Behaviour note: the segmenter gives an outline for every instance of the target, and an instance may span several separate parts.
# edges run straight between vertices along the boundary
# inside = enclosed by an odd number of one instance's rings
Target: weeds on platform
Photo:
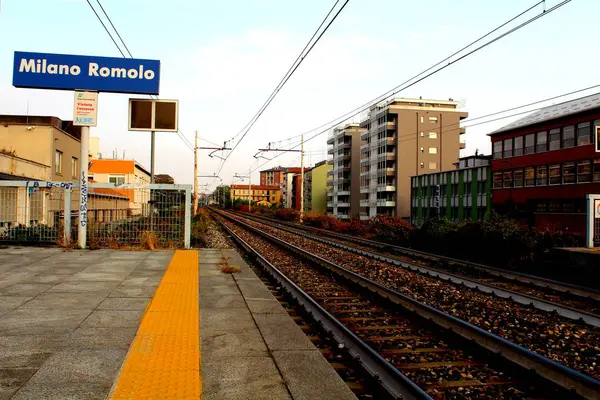
[[[223,273],[237,273],[241,271],[239,267],[230,265],[230,261],[231,257],[226,256],[222,256],[219,262],[220,268]]]

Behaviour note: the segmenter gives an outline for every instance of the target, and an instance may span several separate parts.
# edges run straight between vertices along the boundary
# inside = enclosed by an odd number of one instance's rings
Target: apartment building
[[[500,213],[507,213],[536,228],[562,230],[584,237],[586,230],[586,195],[600,193],[600,158],[598,154],[600,140],[594,134],[600,125],[600,93],[543,108],[489,134],[492,142],[493,156],[492,164],[493,178],[492,200],[494,209]],[[600,237],[600,230],[596,227],[596,238]]]
[[[257,185],[251,185],[251,189],[249,185],[231,185],[230,194],[231,201],[238,199],[247,200],[251,199],[252,203],[259,202],[257,203],[266,202],[270,205],[279,205],[281,201],[281,190],[279,186]]]
[[[481,221],[489,218],[491,214],[491,169],[490,164],[491,156],[476,155],[461,158],[455,169],[451,170],[411,177],[411,196],[412,200],[411,225],[420,226],[429,218],[434,217],[444,217],[456,221],[476,220]]]
[[[272,186],[279,185],[283,184],[283,176],[285,172],[286,168],[279,166],[266,170],[260,171],[260,185]]]
[[[348,125],[335,127],[330,134],[327,141],[328,147],[328,155],[331,155],[329,162],[333,168],[327,172],[328,176],[327,186],[331,187],[327,194],[327,211],[338,218],[346,219],[352,217],[358,217],[360,212],[360,157],[361,135],[366,131],[357,124],[346,124]]]
[[[280,176],[281,182],[279,185],[281,189],[281,194],[282,204],[284,208],[294,208],[293,200],[294,194],[294,176],[301,173],[301,168],[297,167],[279,167],[281,170]]]
[[[332,170],[333,166],[325,160],[318,163],[313,167],[305,172],[304,198],[305,202],[305,212],[310,212],[320,214],[325,214],[327,210],[326,200],[328,187],[327,184],[328,171]]]
[[[369,218],[379,214],[386,214],[409,219],[411,210],[411,177],[446,170],[453,169],[459,158],[459,150],[465,147],[465,143],[459,140],[464,131],[460,126],[460,121],[469,115],[458,109],[458,102],[454,101],[397,98],[371,107],[366,118],[361,122],[360,171],[360,197],[361,218]]]

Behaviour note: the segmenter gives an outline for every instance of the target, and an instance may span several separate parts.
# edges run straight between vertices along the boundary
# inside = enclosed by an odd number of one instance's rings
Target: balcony
[[[337,194],[339,196],[349,196],[351,194],[350,190],[340,190],[342,191],[338,191]]]
[[[383,161],[381,160],[391,161],[395,161],[396,159],[395,153],[389,152],[386,153],[378,154],[378,160]]]
[[[389,129],[394,129],[396,128],[396,124],[395,121],[388,121],[386,125],[386,128]]]
[[[337,205],[338,209],[341,208],[348,208],[350,207],[350,203],[344,202],[338,202]]]
[[[395,168],[385,168],[386,177],[387,176],[395,176],[396,170],[395,172]]]
[[[327,140],[327,144],[334,144],[335,142],[335,137],[333,136],[329,136]]]
[[[385,200],[377,200],[377,206],[380,207],[395,207],[396,203],[395,201]]]
[[[334,171],[332,170],[328,170],[327,172],[327,176],[332,176],[334,175]]]
[[[333,204],[335,203],[332,202],[328,202],[326,204],[328,209],[329,208],[333,208]]]
[[[369,207],[369,201],[367,200],[360,200],[360,207]]]
[[[334,154],[334,150],[333,148],[329,148],[327,151],[328,154]]]
[[[396,187],[394,186],[378,186],[377,189],[378,192],[394,192],[396,191]]]
[[[387,137],[385,141],[387,146],[388,145],[394,146],[396,143],[396,139],[393,137]]]
[[[338,219],[350,219],[349,214],[338,214],[336,215]]]
[[[351,146],[351,142],[347,142],[343,143],[340,147],[344,149],[351,149],[352,145]]]

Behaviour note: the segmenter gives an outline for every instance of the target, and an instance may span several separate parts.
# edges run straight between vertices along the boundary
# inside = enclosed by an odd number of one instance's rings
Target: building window
[[[420,162],[420,168],[424,168],[424,162]]]
[[[537,167],[536,178],[536,185],[539,186],[546,186],[548,182],[548,172],[547,167],[548,166],[544,165],[543,166],[539,166]]]
[[[76,157],[72,157],[71,163],[71,167],[72,177],[74,178],[78,177],[78,160]]]
[[[429,139],[437,139],[438,137],[437,132],[429,132]]]
[[[432,170],[436,170],[437,168],[437,162],[431,161],[429,163],[429,169]]]
[[[549,184],[552,185],[561,184],[562,179],[561,174],[561,165],[559,164],[549,165]]]
[[[523,185],[523,170],[521,169],[519,169],[514,171],[514,187],[522,187]]]
[[[56,149],[55,156],[55,173],[60,175],[61,173],[62,175],[62,160],[63,154],[61,151],[57,150]]]
[[[503,174],[503,187],[505,188],[509,188],[513,186],[513,175],[512,171],[505,171]]]
[[[557,150],[561,148],[561,137],[560,130],[561,129],[557,128],[549,131],[550,135],[549,148],[549,150]]]
[[[584,122],[586,123],[581,123],[577,125],[577,145],[579,146],[591,144],[591,126],[590,122]]]
[[[430,147],[429,150],[429,154],[434,154],[434,155],[438,153],[438,151],[437,147]]]
[[[529,134],[525,136],[525,154],[531,154],[535,153],[535,134]]]
[[[543,152],[547,151],[547,144],[548,146],[547,139],[547,131],[537,132],[536,143],[536,152]]]
[[[524,169],[525,182],[525,186],[535,186],[535,171],[534,167],[528,167]]]
[[[436,123],[438,122],[438,118],[436,117],[430,117],[428,118],[430,123]]]
[[[423,123],[424,123],[424,118],[422,115],[420,118],[420,122]]]
[[[582,161],[578,162],[577,167],[578,182],[583,183],[591,182],[591,162],[588,160],[584,161]]]
[[[502,188],[503,184],[503,179],[502,172],[494,172],[493,177],[493,188],[496,189]]]
[[[600,159],[596,159],[595,161],[594,159],[593,172],[593,181],[596,182],[600,182]]]
[[[493,159],[501,159],[502,157],[502,141],[497,141],[493,143]]]
[[[505,139],[504,142],[504,150],[503,157],[505,158],[512,157],[513,153],[512,148],[512,138],[508,139]]]
[[[420,152],[423,153],[424,153],[424,147],[420,147]]]
[[[567,184],[568,183],[575,183],[575,165],[572,161],[568,163],[564,163],[563,166],[563,183]]]
[[[563,127],[563,135],[562,140],[563,144],[562,147],[565,148],[573,147],[575,144],[575,133],[573,124],[568,126]]]
[[[514,138],[514,150],[513,152],[514,156],[519,156],[523,155],[523,137],[521,136],[519,136]]]
[[[109,183],[119,185],[121,185],[125,183],[125,176],[123,175],[113,175],[109,176]]]

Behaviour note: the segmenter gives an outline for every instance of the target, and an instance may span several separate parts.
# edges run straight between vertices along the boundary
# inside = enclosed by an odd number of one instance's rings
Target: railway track
[[[375,251],[364,245],[357,245],[346,237],[342,239],[335,236],[331,238],[322,234],[327,231],[318,230],[321,235],[315,235],[314,231],[301,229],[299,225],[293,226],[262,217],[237,214],[239,217],[246,218],[260,222],[268,222],[270,226],[313,240],[374,259],[396,265],[415,272],[453,283],[464,285],[471,288],[525,305],[532,305],[539,310],[556,313],[571,320],[580,320],[595,327],[600,327],[600,300],[593,291],[588,291],[585,297],[568,292],[569,285],[563,286],[561,291],[552,288],[537,286],[502,277],[495,277],[485,271],[475,269],[467,265],[463,266],[460,271],[446,265],[444,269],[431,266],[432,262],[428,262],[405,256],[397,256]],[[559,286],[560,282],[553,282],[554,286]],[[581,294],[584,288],[578,288]],[[437,261],[436,266],[441,264]]]
[[[314,235],[334,239],[341,243],[350,244],[360,249],[372,251],[376,250],[388,256],[395,256],[400,260],[428,266],[434,269],[438,269],[465,277],[481,280],[489,284],[526,294],[543,299],[586,310],[597,316],[600,314],[600,291],[594,289],[566,283],[540,277],[502,269],[416,250],[345,234],[337,233],[322,229],[285,221],[278,221],[264,216],[252,215],[252,218],[310,233]]]
[[[218,217],[230,234],[248,251],[263,254],[257,256],[282,274],[287,275],[309,300],[325,309],[329,317],[342,324],[369,349],[375,351],[394,370],[402,373],[379,374],[379,380],[389,385],[390,380],[401,384],[397,391],[386,391],[393,398],[474,399],[506,399],[577,398],[581,395],[594,399],[600,392],[593,380],[499,338],[493,339],[493,335],[405,296],[248,224],[226,215]],[[363,348],[351,340],[351,335],[341,342],[350,348]],[[515,365],[511,355],[522,360],[530,357],[523,368]],[[573,388],[578,394],[560,389],[559,386]],[[542,376],[556,383],[548,384]],[[320,265],[323,269],[315,270],[315,264]],[[360,356],[365,365],[370,362]]]

